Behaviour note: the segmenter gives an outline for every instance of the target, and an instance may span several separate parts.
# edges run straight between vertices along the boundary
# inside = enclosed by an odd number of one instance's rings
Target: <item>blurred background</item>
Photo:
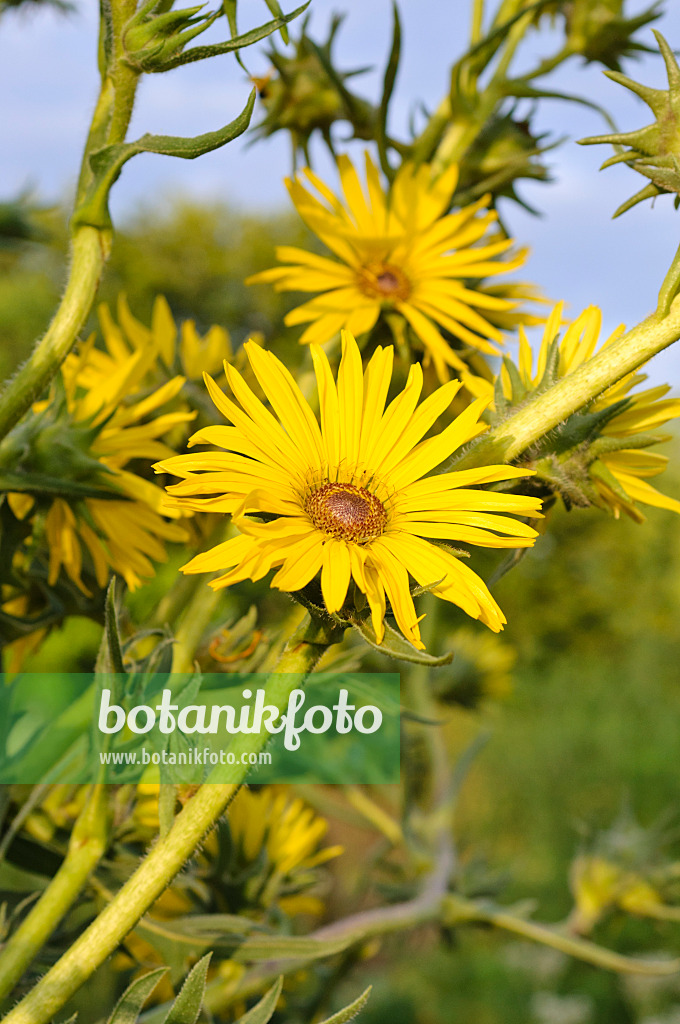
[[[503,903],[533,898],[540,921],[560,921],[571,911],[570,866],[582,851],[607,848],[626,863],[680,872],[680,678],[680,530],[672,513],[650,510],[643,525],[557,508],[547,535],[494,590],[510,622],[498,647],[486,652],[480,627],[450,669],[455,698],[446,708],[446,731],[454,754],[480,734],[489,734],[462,791],[456,838],[469,891],[491,893]],[[281,319],[294,302],[265,288],[245,289],[243,278],[272,265],[274,245],[311,242],[287,204],[281,178],[291,170],[288,142],[282,135],[250,147],[241,141],[194,164],[145,155],[126,170],[115,190],[114,217],[120,228],[100,297],[113,304],[123,290],[136,317],[147,323],[155,295],[164,294],[176,318],[229,327],[235,346],[254,330],[279,339],[277,353],[296,352],[295,331],[281,336]],[[71,13],[21,8],[0,23],[3,156],[0,197],[10,205],[24,193],[35,206],[22,238],[0,248],[0,370],[4,376],[22,359],[47,323],[62,286],[66,244],[65,213],[95,84],[95,5],[80,1]],[[357,970],[374,984],[373,997],[361,1020],[373,1024],[680,1024],[680,975],[660,981],[618,977],[491,931],[469,929],[445,936],[426,931],[382,943]],[[576,138],[605,130],[597,113],[562,104],[542,107],[546,130],[557,124],[568,140],[550,155],[554,184],[522,184],[522,196],[543,212],[539,218],[511,203],[501,210],[517,241],[534,249],[526,274],[552,299],[567,298],[573,313],[592,300],[603,306],[606,327],[638,320],[653,307],[659,282],[678,242],[678,218],[668,197],[611,222],[611,212],[632,191],[625,168],[596,173],[606,151],[575,146]],[[196,64],[175,89],[173,73],[146,82],[133,129],[194,133],[228,121],[241,107],[248,89],[246,74],[225,57],[222,78]],[[417,98],[432,107],[445,87],[446,69],[466,38],[467,4],[406,0],[403,6],[405,49],[394,114],[404,125]],[[382,65],[389,42],[389,6],[386,0],[349,0],[337,47],[341,66]],[[680,922],[632,918],[612,908],[595,926],[591,937],[624,953],[680,952]],[[556,76],[556,87],[579,91],[607,107],[621,128],[643,124],[643,107],[604,78],[600,69],[573,61]],[[99,640],[100,627],[82,618],[50,636],[31,667],[90,670]],[[371,834],[335,822],[332,835],[347,848],[335,864],[330,909],[356,899],[371,852]],[[176,576],[178,555],[134,599],[147,608],[157,604]],[[649,367],[652,380],[680,386],[680,354],[672,349]],[[637,80],[662,85],[661,59],[646,55],[633,69]],[[658,24],[671,43],[680,46],[680,8],[672,2]],[[334,4],[313,0],[310,31],[323,39]],[[243,613],[254,596],[245,589],[224,596],[220,616]],[[680,498],[680,468],[667,472],[663,490]],[[435,646],[444,651],[458,621],[453,611]],[[263,50],[247,57],[252,74],[267,71]],[[367,73],[362,86],[370,94],[377,74]],[[324,171],[328,158],[319,150],[318,165]]]

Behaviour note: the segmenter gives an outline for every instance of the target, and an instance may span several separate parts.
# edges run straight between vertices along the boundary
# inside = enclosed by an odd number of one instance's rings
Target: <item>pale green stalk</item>
[[[73,346],[79,332],[92,307],[110,245],[110,234],[90,226],[82,226],[76,230],[72,241],[69,279],[62,300],[47,332],[35,348],[30,358],[10,381],[0,396],[0,438],[6,435],[24,414],[54,376]]]
[[[105,263],[110,253],[112,234],[110,228],[96,227],[89,224],[77,224],[77,217],[74,222],[68,277],[63,296],[47,332],[37,344],[28,360],[8,383],[0,395],[0,439],[8,433],[50,382],[73,347],[93,305]],[[114,51],[110,69],[102,68],[101,87],[92,117],[80,169],[76,201],[76,213],[91,177],[89,158],[93,152],[105,144],[124,141],[133,108],[138,76],[124,63],[121,39],[123,26],[135,9],[137,0],[111,0]]]
[[[0,954],[0,1002],[10,993],[27,968],[42,948],[68,910],[72,907],[91,873],[105,851],[107,842],[107,819],[105,794],[101,785],[95,785],[73,829],[66,855],[59,869],[35,905],[10,938]]]
[[[608,345],[580,367],[559,380],[546,391],[530,399],[505,420],[487,432],[456,461],[453,468],[461,469],[512,461],[575,412],[588,404],[609,387],[645,363],[655,355],[680,338],[680,298],[671,304],[669,316],[662,318],[656,313],[632,329],[612,344]]]
[[[248,770],[239,764],[240,754],[261,750],[270,736],[266,731],[259,735],[237,734],[230,747],[236,757],[234,769],[238,781],[227,784],[204,784],[179,813],[166,837],[160,839],[113,900],[35,987],[6,1017],[4,1024],[47,1024],[113,951],[165,889],[224,811],[236,793]],[[289,642],[277,667],[277,673],[271,675],[266,686],[266,702],[285,710],[291,690],[301,684],[301,679],[312,671],[328,645],[338,639],[338,633],[307,619]]]

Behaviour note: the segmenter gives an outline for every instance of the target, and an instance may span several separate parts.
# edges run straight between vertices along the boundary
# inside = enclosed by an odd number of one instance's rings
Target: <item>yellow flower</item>
[[[473,348],[492,355],[498,351],[492,342],[503,342],[502,331],[492,321],[494,315],[514,309],[518,302],[477,286],[480,279],[511,271],[525,262],[525,250],[504,262],[497,258],[511,247],[512,240],[484,237],[496,220],[496,212],[484,209],[487,197],[446,216],[457,183],[458,169],[454,165],[434,180],[429,166],[402,165],[389,192],[384,189],[375,165],[366,153],[367,191],[363,190],[357,173],[347,155],[338,158],[338,168],[344,196],[344,204],[309,168],[303,172],[322,198],[318,199],[296,178],[286,182],[291,198],[303,220],[337,258],[332,260],[289,245],[277,248],[277,258],[285,265],[255,275],[246,282],[274,282],[276,289],[322,293],[286,315],[287,325],[308,323],[300,342],[324,344],[343,328],[358,336],[372,329],[382,311],[396,311],[406,320],[433,362],[440,380],[448,379],[450,366],[461,371],[466,365],[439,328]]]
[[[382,642],[387,598],[401,630],[416,647],[423,648],[408,577],[498,631],[506,620],[483,582],[461,559],[429,540],[461,542],[491,547],[531,546],[537,533],[529,526],[502,513],[536,516],[539,499],[474,489],[470,486],[525,476],[527,471],[504,465],[426,476],[485,427],[477,421],[486,403],[476,401],[436,436],[422,440],[449,406],[461,384],[456,381],[443,385],[418,406],[423,380],[421,365],[412,366],[404,390],[385,408],[392,372],[393,348],[377,348],[363,373],[360,351],[351,333],[342,333],[343,353],[336,384],[326,355],[318,345],[312,348],[321,412],[321,425],[289,372],[274,355],[249,342],[245,347],[252,369],[276,416],[258,399],[233,367],[225,363],[225,373],[235,401],[227,397],[206,374],[206,383],[216,406],[232,426],[211,426],[195,434],[189,444],[214,444],[225,450],[175,456],[155,468],[183,478],[168,488],[176,508],[230,513],[240,534],[191,560],[183,569],[189,573],[227,570],[210,583],[216,589],[247,579],[259,580],[276,567],[271,586],[291,592],[305,588],[320,571],[322,597],[330,613],[342,610],[352,580],[367,597],[378,642]]]
[[[328,861],[342,853],[342,846],[333,846],[319,849],[319,844],[329,828],[326,820],[318,815],[300,798],[290,799],[287,791],[265,786],[256,791],[243,787],[230,806],[228,820],[231,837],[246,863],[253,863],[265,851],[268,864],[281,878],[300,870],[308,870]]]
[[[47,516],[46,529],[50,549],[49,582],[54,584],[62,565],[80,589],[85,589],[81,578],[82,546],[89,550],[98,585],[104,587],[110,569],[121,574],[132,590],[140,584],[142,577],[154,576],[153,561],[166,561],[164,541],[184,542],[189,537],[183,526],[165,521],[167,516],[178,518],[178,512],[164,508],[162,489],[125,468],[132,459],[152,460],[170,453],[171,449],[160,439],[174,427],[192,420],[195,414],[185,410],[157,413],[177,396],[185,380],[179,375],[151,392],[132,399],[157,356],[153,347],[138,349],[127,355],[122,352],[110,358],[109,372],[89,388],[80,387],[94,349],[91,340],[64,370],[69,412],[75,423],[86,421],[90,427],[101,427],[91,444],[91,450],[108,473],[100,479],[110,490],[121,494],[121,500],[85,498],[80,509],[75,509],[62,499],[55,500]]]
[[[243,787],[230,805],[227,818],[229,839],[225,845],[223,830],[215,830],[206,839],[201,858],[222,863],[219,882],[233,887],[234,879],[244,888],[240,895],[232,888],[233,910],[256,906],[268,908],[275,903],[287,914],[320,913],[324,906],[317,897],[304,891],[319,879],[315,869],[344,852],[340,845],[322,847],[321,843],[328,829],[328,823],[300,798],[291,796],[285,787],[265,785],[255,790]],[[145,832],[158,830],[158,783],[145,782],[138,785],[133,821]]]
[[[65,423],[58,394],[35,406],[32,415],[47,419],[54,411],[54,429],[62,430],[64,439],[80,430],[79,440],[68,450],[74,453],[73,472],[81,474],[77,445],[87,441],[86,463],[88,475],[85,482],[111,493],[111,497],[57,498],[52,501],[44,518],[44,530],[49,552],[48,583],[54,586],[62,569],[83,593],[90,593],[83,579],[84,560],[89,555],[89,566],[99,587],[105,587],[110,569],[120,574],[132,590],[140,584],[142,577],[154,576],[153,562],[166,560],[164,541],[185,541],[189,536],[183,527],[166,519],[179,517],[178,511],[165,509],[163,489],[125,468],[133,459],[153,460],[173,453],[161,439],[169,430],[194,418],[194,413],[182,410],[156,414],[177,396],[185,379],[179,375],[155,390],[141,389],[158,358],[158,348],[153,343],[141,348],[129,343],[103,307],[100,311],[106,349],[94,348],[94,335],[63,363],[62,374],[65,396]],[[33,499],[26,495],[12,495],[9,502],[16,516],[23,519],[35,509]]]
[[[630,404],[609,420],[601,431],[603,438],[622,439],[621,447],[616,450],[601,452],[591,469],[591,476],[603,505],[611,509],[617,518],[622,510],[637,522],[645,519],[636,507],[635,501],[680,513],[680,502],[659,492],[647,480],[663,472],[668,462],[668,457],[644,449],[652,443],[668,440],[665,434],[650,438],[649,434],[680,414],[680,399],[665,398],[671,388],[667,384],[631,394],[632,390],[648,378],[644,373],[633,372],[598,396],[590,411],[603,410],[627,398]],[[564,376],[573,371],[593,355],[597,346],[602,324],[602,313],[596,306],[589,306],[569,325],[559,341],[558,377]],[[520,325],[519,374],[526,388],[536,387],[546,370],[551,347],[558,335],[562,321],[563,303],[558,303],[546,323],[534,371],[532,350],[524,331]],[[506,397],[511,397],[512,389],[507,372],[503,367],[501,378]],[[622,324],[602,343],[605,347],[621,336],[625,329]],[[647,435],[641,448],[635,442],[635,435]],[[627,438],[631,439],[630,448],[624,443]]]
[[[178,367],[186,378],[193,380],[201,377],[202,371],[217,372],[225,358],[230,360],[233,354],[229,332],[222,326],[212,325],[203,337],[199,335],[194,320],[183,321],[178,332],[176,324],[166,299],[159,295],[154,300],[150,328],[143,324],[131,313],[125,297],[122,293],[118,298],[117,307],[119,327],[113,320],[106,305],[102,304],[99,309],[99,315],[105,339],[112,356],[121,351],[136,350],[154,350],[168,369]],[[95,353],[87,373],[90,377],[103,371],[106,365],[106,353]]]

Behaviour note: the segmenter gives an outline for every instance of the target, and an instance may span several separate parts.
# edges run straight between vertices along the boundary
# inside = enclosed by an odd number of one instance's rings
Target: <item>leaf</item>
[[[280,33],[283,44],[288,45],[289,41],[289,34],[282,10],[277,0],[265,0],[266,5],[274,17],[284,22],[280,28]]]
[[[277,1003],[281,993],[283,982],[283,976],[281,976],[275,984],[265,995],[256,1006],[246,1013],[243,1017],[239,1018],[236,1024],[267,1024],[270,1020],[276,1008]]]
[[[267,931],[261,923],[239,915],[223,914],[206,914],[204,915],[193,915],[171,921],[168,926],[171,931],[192,940],[199,942],[211,942],[216,943],[226,936],[233,938],[235,936],[243,938],[252,931]]]
[[[267,37],[287,24],[306,10],[312,0],[307,0],[307,2],[289,14],[266,23],[239,36],[234,37],[226,42],[197,47],[191,49],[167,61],[158,70],[167,71],[184,64],[190,63],[235,51],[253,44]]]
[[[71,499],[94,498],[101,500],[120,500],[120,493],[74,480],[70,481],[57,477],[52,477],[41,474],[32,474],[27,472],[15,473],[11,471],[4,471],[0,476],[0,492],[9,492],[13,491],[30,494],[51,494]]]
[[[385,634],[382,642],[378,643],[375,632],[370,621],[366,620],[354,619],[352,624],[368,644],[379,652],[387,655],[398,660],[431,666],[440,666],[448,664],[452,661],[454,655],[450,652],[441,656],[433,656],[417,649],[407,641],[404,637],[385,622]]]
[[[393,180],[394,172],[389,163],[387,156],[387,126],[389,106],[395,83],[399,65],[401,46],[401,25],[396,0],[393,0],[393,32],[391,48],[383,79],[383,91],[378,113],[376,129],[376,137],[381,167],[388,179]]]
[[[94,152],[89,159],[94,178],[83,201],[74,213],[74,223],[80,225],[86,224],[106,230],[112,226],[108,207],[108,196],[112,186],[118,178],[126,162],[139,153],[147,152],[187,159],[192,159],[217,149],[232,141],[243,133],[250,123],[257,91],[253,89],[243,110],[234,120],[221,129],[190,138],[147,134],[134,142],[112,144]]]
[[[125,991],[116,1005],[109,1019],[107,1024],[135,1024],[144,1004],[153,991],[163,974],[167,973],[167,968],[163,967],[150,972],[132,983]]]
[[[208,953],[193,967],[186,979],[170,1011],[165,1019],[164,1024],[195,1024],[200,1012],[205,992],[207,973],[212,953]]]
[[[345,1024],[353,1019],[363,1009],[367,1002],[373,986],[369,986],[356,1000],[335,1014],[320,1023],[323,1024]]]
[[[250,936],[236,946],[231,958],[238,962],[254,962],[284,959],[314,960],[334,955],[344,950],[354,941],[352,937],[344,937],[326,940],[297,936],[287,936],[273,935],[261,936]]]
[[[123,658],[117,620],[116,606],[117,598],[117,580],[115,576],[111,581],[107,591],[105,607],[105,624],[104,633],[97,657],[96,668],[96,673],[113,674],[124,674]]]

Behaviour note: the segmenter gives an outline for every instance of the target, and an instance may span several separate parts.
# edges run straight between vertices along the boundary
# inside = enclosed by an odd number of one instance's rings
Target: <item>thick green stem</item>
[[[83,226],[76,231],[72,244],[71,264],[68,283],[63,297],[48,331],[37,345],[30,358],[8,384],[0,397],[0,439],[14,426],[48,384],[71,349],[94,301],[101,275],[110,247],[110,234],[89,226]]]
[[[68,279],[62,300],[44,337],[38,342],[29,359],[9,382],[0,395],[0,440],[14,426],[49,383],[72,348],[94,302],[103,269],[111,248],[111,230],[78,223],[75,217]],[[90,155],[104,144],[124,141],[133,109],[138,76],[125,62],[122,41],[123,27],[136,8],[136,0],[112,0],[113,54],[109,69],[102,67],[102,84],[92,117],[81,165],[76,196],[76,213],[91,178]]]
[[[488,431],[457,460],[452,468],[461,469],[512,461],[547,433],[619,380],[639,367],[665,348],[680,338],[680,300],[675,300],[668,316],[662,319],[655,314],[600,351],[576,370],[561,379],[546,391],[534,397],[500,424]]]
[[[9,994],[66,913],[74,904],[88,877],[99,861],[106,848],[107,838],[106,800],[102,786],[96,785],[93,790],[73,829],[67,853],[58,871],[28,915],[10,938],[0,955],[0,1002]]]
[[[270,736],[266,731],[259,736],[238,733],[230,747],[236,758],[235,772],[241,773],[235,782],[227,784],[204,783],[176,818],[167,836],[158,842],[113,900],[27,996],[5,1017],[5,1024],[47,1024],[68,1000],[91,976],[136,924],[172,880],[225,810],[248,772],[247,766],[240,767],[240,755],[261,749]],[[312,671],[328,645],[339,638],[335,632],[307,619],[288,643],[275,673],[266,681],[266,702],[285,710],[291,690],[300,685],[301,679]]]

